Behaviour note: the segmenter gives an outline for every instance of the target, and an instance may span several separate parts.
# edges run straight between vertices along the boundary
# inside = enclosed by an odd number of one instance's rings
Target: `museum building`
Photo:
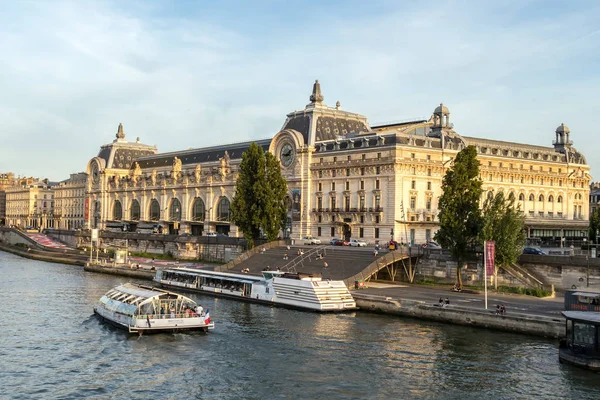
[[[554,131],[552,146],[540,146],[461,136],[455,130],[447,107],[440,103],[429,119],[371,127],[365,116],[343,110],[339,102],[333,108],[325,105],[319,82],[315,81],[309,103],[301,110],[289,113],[280,131],[271,138],[254,141],[280,159],[282,172],[288,183],[288,221],[282,236],[298,239],[311,235],[327,243],[331,237],[361,238],[370,243],[395,241],[421,244],[430,241],[438,228],[437,207],[443,177],[458,152],[470,144],[477,148],[484,191],[481,201],[499,191],[514,195],[526,218],[528,236],[551,240],[584,238],[588,227],[590,183],[591,179],[585,157],[573,147],[568,127],[562,124]],[[89,161],[85,218],[91,227],[114,228],[136,231],[141,227],[159,226],[163,232],[199,235],[216,232],[232,236],[242,236],[230,219],[230,208],[242,155],[252,142],[239,143],[158,154],[156,147],[126,140],[123,126],[119,125],[116,140],[102,147],[98,155]]]

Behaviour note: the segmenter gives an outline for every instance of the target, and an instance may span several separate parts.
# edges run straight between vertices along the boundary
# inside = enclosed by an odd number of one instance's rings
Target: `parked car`
[[[424,248],[437,249],[441,249],[442,247],[437,242],[433,241],[427,241],[423,246]]]
[[[334,245],[339,246],[349,246],[350,244],[350,242],[342,239],[337,239],[334,244]]]
[[[546,255],[548,254],[539,248],[533,247],[525,247],[523,250],[523,254],[538,255]]]
[[[320,245],[321,243],[320,239],[315,238],[311,236],[305,236],[303,239],[305,245]]]
[[[331,238],[329,244],[331,245],[335,245],[338,240],[341,240],[337,238]]]
[[[350,246],[355,247],[366,247],[367,245],[367,244],[364,240],[358,239],[351,239],[350,242]]]

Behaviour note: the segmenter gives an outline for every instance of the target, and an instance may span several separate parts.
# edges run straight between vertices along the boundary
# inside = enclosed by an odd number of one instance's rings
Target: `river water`
[[[83,272],[80,267],[34,261],[0,252],[0,279],[2,319],[0,325],[0,398],[19,399],[320,399],[395,399],[399,398],[470,399],[486,397],[490,399],[600,399],[600,375],[558,363],[557,342],[533,337],[439,324],[361,312],[325,315],[263,306],[203,296],[191,296],[209,310],[217,328],[209,333],[161,334],[136,337],[104,325],[93,316],[92,305],[108,290],[128,278]]]

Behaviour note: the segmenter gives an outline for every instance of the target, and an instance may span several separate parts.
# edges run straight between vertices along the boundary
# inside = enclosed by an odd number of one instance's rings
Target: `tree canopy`
[[[503,192],[499,192],[494,196],[488,197],[484,203],[483,210],[483,224],[480,241],[490,240],[495,242],[495,273],[497,273],[499,267],[514,264],[521,253],[521,249],[525,242],[525,238],[524,215],[515,203],[515,199],[511,192],[507,199]]]
[[[287,193],[287,183],[281,174],[281,170],[278,159],[270,153],[265,153],[262,148],[255,143],[251,143],[247,151],[243,154],[239,169],[239,174],[236,184],[236,191],[231,206],[231,221],[236,224],[242,232],[245,238],[253,245],[254,241],[260,238],[262,232],[270,240],[275,240],[280,229],[283,229],[285,223],[286,211],[284,199]]]
[[[598,233],[600,233],[600,208],[596,208],[596,209],[592,214],[590,217],[590,221],[589,225],[588,236],[590,243],[596,243],[598,239],[597,238]]]
[[[439,212],[438,216],[440,227],[434,238],[442,247],[447,248],[457,263],[457,280],[459,287],[462,287],[462,280],[460,271],[467,254],[477,243],[482,224],[481,210],[479,206],[482,192],[482,182],[479,176],[479,163],[475,146],[468,146],[457,154],[451,167],[446,173],[443,179],[442,186],[443,193],[439,200]]]

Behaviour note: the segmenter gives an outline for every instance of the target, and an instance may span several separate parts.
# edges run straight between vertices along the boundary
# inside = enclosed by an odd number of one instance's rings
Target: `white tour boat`
[[[278,271],[262,271],[262,276],[184,268],[157,270],[154,281],[164,287],[180,289],[260,303],[323,312],[332,312],[356,309],[356,303],[343,281],[323,280],[320,274],[289,273]]]
[[[113,288],[101,297],[94,309],[95,314],[104,320],[120,328],[126,329],[131,333],[156,332],[190,330],[201,330],[206,331],[214,329],[214,322],[210,321],[209,311],[203,312],[193,300],[179,294],[147,286],[128,283]]]

